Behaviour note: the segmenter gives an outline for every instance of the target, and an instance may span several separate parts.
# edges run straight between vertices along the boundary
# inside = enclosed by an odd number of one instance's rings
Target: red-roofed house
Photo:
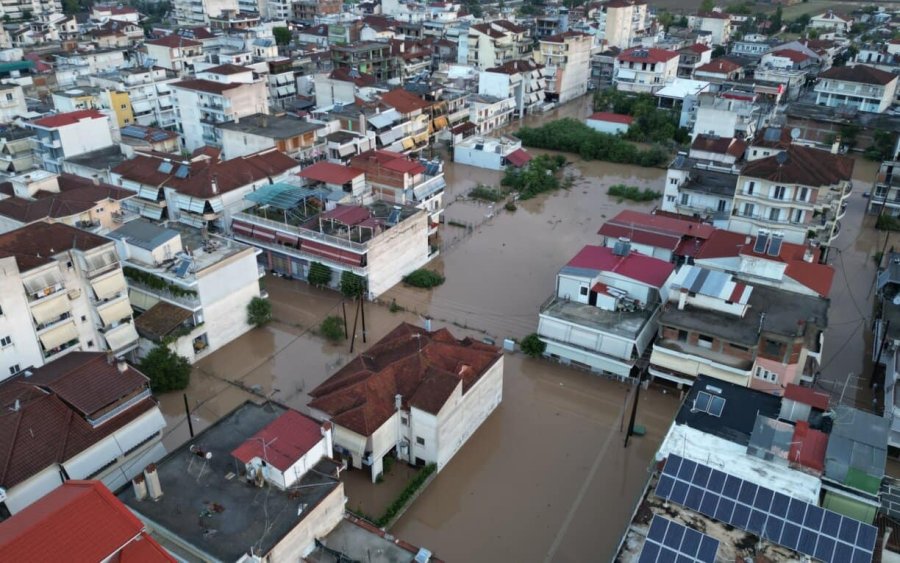
[[[106,561],[151,563],[176,562],[175,558],[163,549],[147,532],[145,525],[99,481],[70,480],[31,506],[0,524],[0,559],[8,561]]]
[[[334,451],[357,468],[370,465],[373,483],[383,471],[383,459],[392,449],[398,458],[415,465],[436,464],[439,472],[502,401],[503,355],[499,348],[468,338],[458,340],[446,329],[429,331],[403,322],[363,354],[356,357],[310,393],[313,398],[309,405],[313,416],[334,423]]]
[[[694,72],[693,79],[717,83],[732,81],[740,79],[743,74],[743,66],[733,61],[722,58],[718,58],[696,68]]]
[[[625,134],[635,118],[628,115],[606,112],[596,112],[587,118],[585,123],[593,129],[602,133],[613,134]]]
[[[618,90],[628,92],[635,92],[654,93],[675,80],[678,70],[679,56],[677,52],[654,48],[635,47],[621,52],[615,59],[614,66],[613,82]]]
[[[62,172],[63,160],[90,152],[112,146],[113,142],[110,127],[110,117],[97,110],[89,109],[47,116],[30,122],[30,127],[36,131],[37,139],[35,145],[35,160],[46,170],[57,173]]]
[[[628,239],[633,249],[640,253],[670,262],[676,257],[692,256],[716,230],[711,225],[686,219],[681,219],[659,214],[651,214],[628,210],[621,212],[604,224],[598,232],[604,239],[604,245],[612,249],[623,239]]]
[[[657,329],[656,321],[661,303],[667,299],[665,284],[675,268],[672,263],[633,251],[629,242],[620,241],[611,248],[604,246],[586,246],[558,272],[555,296],[539,313],[538,335],[546,344],[545,355],[565,363],[583,367],[594,372],[625,378],[631,376],[636,361],[649,346]]]
[[[290,487],[301,478],[322,459],[332,457],[332,429],[330,423],[321,424],[313,419],[294,410],[288,410],[277,419],[249,438],[231,452],[232,456],[244,464],[247,475],[257,475],[260,471],[263,478],[283,490]]]
[[[324,185],[328,190],[336,192],[343,192],[357,198],[361,198],[367,191],[365,174],[363,170],[326,161],[320,161],[302,170],[296,175],[306,180],[307,185]]]

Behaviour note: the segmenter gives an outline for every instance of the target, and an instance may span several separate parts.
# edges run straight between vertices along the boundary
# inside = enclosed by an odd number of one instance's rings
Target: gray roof
[[[884,270],[878,273],[877,280],[877,288],[880,292],[887,284],[900,284],[900,253],[888,253],[887,264]]]
[[[885,472],[888,436],[890,424],[888,420],[882,417],[840,404],[835,410],[833,425],[826,452],[825,467],[825,477],[844,484],[851,468],[856,469],[871,477],[882,478]]]
[[[174,230],[168,229],[143,219],[126,222],[125,224],[107,235],[110,238],[122,241],[137,247],[148,250],[153,250],[161,245],[174,238],[180,236],[180,233]]]
[[[724,172],[700,169],[695,167],[690,171],[688,180],[680,189],[687,190],[722,196],[730,198],[734,196],[737,187],[738,175]]]
[[[242,118],[237,122],[219,123],[217,127],[224,130],[234,131],[276,139],[283,139],[290,138],[322,128],[322,124],[311,123],[305,120],[288,116],[280,116],[260,114],[255,114]]]

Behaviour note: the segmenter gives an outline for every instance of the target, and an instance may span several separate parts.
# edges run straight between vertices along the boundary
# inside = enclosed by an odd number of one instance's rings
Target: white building
[[[713,45],[728,45],[731,35],[731,15],[721,12],[706,12],[690,16],[688,22],[690,28],[711,33],[711,41]]]
[[[544,103],[546,83],[542,67],[529,60],[514,60],[492,68],[487,68],[479,73],[478,94],[491,96],[502,99],[511,98],[515,101],[516,107],[515,116],[520,119],[526,115],[540,111]]]
[[[661,209],[667,212],[703,217],[711,220],[716,227],[725,228],[731,215],[734,203],[734,196],[738,180],[738,169],[733,162],[728,162],[738,150],[732,150],[733,145],[728,140],[711,143],[704,142],[708,137],[697,135],[701,145],[695,152],[692,148],[692,158],[679,153],[668,168]]]
[[[761,107],[753,94],[735,93],[720,96],[710,93],[703,93],[698,96],[698,102],[696,106],[692,126],[692,137],[702,134],[727,138],[735,137],[744,139],[748,139],[754,136],[760,124],[765,125],[767,120],[760,119]]]
[[[561,104],[585,94],[590,81],[591,51],[593,44],[593,36],[578,32],[566,32],[540,39],[540,49],[534,52],[534,58],[536,63],[544,66],[544,75],[546,79],[545,97],[547,101]]]
[[[383,457],[393,450],[395,457],[414,465],[435,464],[439,473],[502,401],[503,355],[498,348],[467,338],[458,341],[446,328],[431,332],[404,322],[366,351],[365,355],[357,357],[310,393],[313,398],[309,406],[314,417],[334,424],[334,451],[356,468],[370,467],[373,482],[383,473]],[[378,392],[386,383],[396,394]],[[430,359],[427,363],[416,360],[419,355]],[[360,386],[363,377],[370,384]]]
[[[610,134],[623,134],[627,132],[634,118],[628,115],[619,114],[607,112],[597,112],[589,116],[585,121],[586,125],[599,132]]]
[[[268,114],[268,92],[266,78],[257,76],[252,69],[233,65],[221,65],[197,73],[196,78],[187,79],[170,84],[175,96],[176,115],[180,118],[178,124],[182,133],[185,148],[192,150],[206,145],[218,147],[222,146],[221,133],[215,125],[255,114]]]
[[[0,87],[0,124],[7,124],[19,117],[27,115],[28,111],[22,86],[15,84],[2,84]]]
[[[157,66],[174,72],[181,77],[193,71],[193,67],[196,62],[203,60],[203,44],[199,41],[188,38],[178,34],[171,34],[158,39],[148,41],[144,43],[147,62],[151,62],[153,66]]]
[[[514,98],[498,98],[493,96],[478,94],[469,97],[469,110],[470,116],[469,121],[476,126],[478,134],[485,135],[508,124],[513,117],[516,110],[516,104]]]
[[[623,239],[613,246],[586,246],[558,272],[555,296],[540,310],[537,335],[546,343],[545,355],[563,363],[622,378],[631,376],[636,360],[642,356],[652,341],[657,329],[656,321],[661,303],[668,298],[664,287],[674,268],[670,262],[638,253],[631,249],[630,241]]]
[[[834,67],[820,74],[815,88],[816,96],[816,104],[831,107],[843,107],[864,112],[883,113],[893,104],[897,92],[898,78],[896,74],[865,65]]]
[[[129,295],[135,308],[145,312],[136,321],[137,329],[143,333],[153,314],[153,307],[162,302],[183,309],[184,315],[165,306],[167,312],[180,320],[168,333],[159,335],[161,339],[172,334],[178,334],[171,345],[176,352],[194,362],[232,341],[252,328],[247,322],[247,305],[254,298],[260,296],[259,279],[262,275],[256,263],[257,250],[223,238],[204,238],[199,230],[182,226],[165,228],[144,220],[137,220],[126,224],[108,235],[114,240],[125,267]],[[156,342],[145,336],[140,354],[146,353]],[[148,313],[151,317],[141,320]]]
[[[64,159],[81,155],[96,150],[108,147],[113,144],[109,117],[97,110],[90,109],[48,116],[30,122],[29,126],[37,132],[35,147],[36,159],[44,169],[53,172],[61,172]]]
[[[492,22],[476,24],[469,27],[467,37],[460,37],[458,52],[458,60],[460,64],[465,64],[477,68],[489,68],[498,66],[510,61],[526,58],[532,53],[532,43],[530,31],[526,28],[504,20],[498,20]]]
[[[10,20],[30,22],[33,18],[38,18],[42,17],[62,14],[63,10],[62,2],[59,0],[49,0],[45,1],[37,0],[2,0],[0,3],[0,17],[8,17]]]
[[[614,63],[613,81],[617,90],[628,92],[635,92],[654,93],[676,79],[680,55],[676,52],[653,48],[638,47],[624,51],[617,56]]]
[[[135,124],[163,128],[173,128],[178,121],[175,111],[174,101],[170,86],[178,80],[175,72],[161,67],[134,67],[110,73],[103,73],[90,77],[93,86],[127,93],[130,101]]]
[[[811,17],[809,21],[808,27],[812,29],[837,32],[841,34],[845,34],[849,32],[853,22],[852,18],[841,17],[830,10],[827,12]]]
[[[492,137],[471,136],[453,144],[455,163],[494,170],[504,170],[508,166],[521,167],[531,160],[532,156],[523,149],[521,140],[509,136]]]
[[[0,486],[4,491],[4,507],[13,515],[69,480],[97,479],[113,491],[125,485],[148,464],[162,458],[166,452],[160,441],[165,420],[150,390],[146,376],[124,362],[111,361],[103,352],[76,352],[56,361],[0,383],[0,405],[7,419],[0,436],[6,446],[0,454]]]
[[[137,334],[132,323],[132,312],[119,259],[114,246],[108,239],[59,223],[35,223],[0,236],[0,247],[5,253],[0,304],[3,314],[0,318],[0,377],[5,378],[30,368],[46,364],[75,351],[108,351],[121,356],[137,347]]]
[[[621,49],[626,49],[634,45],[639,38],[646,33],[647,26],[649,22],[647,3],[639,0],[613,0],[600,5],[598,12],[595,16],[599,24],[598,34],[609,46]]]
[[[202,26],[209,23],[210,18],[216,18],[222,16],[223,12],[229,10],[235,12],[239,12],[238,0],[176,0],[174,3],[174,14],[178,24],[184,26],[188,26],[195,25]]]

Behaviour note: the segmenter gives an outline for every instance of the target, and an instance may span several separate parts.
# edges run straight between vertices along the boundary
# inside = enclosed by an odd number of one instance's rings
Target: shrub
[[[341,275],[340,285],[340,289],[343,295],[350,298],[355,298],[363,294],[365,290],[365,279],[349,271],[343,271]]]
[[[433,271],[425,269],[419,269],[412,272],[403,278],[403,282],[414,287],[425,288],[432,288],[440,285],[445,282],[445,277]]]
[[[503,185],[508,186],[517,191],[521,200],[529,199],[541,193],[557,190],[561,187],[558,173],[566,162],[565,157],[558,155],[540,155],[529,162],[527,166],[519,169],[511,167],[507,168],[502,181]]]
[[[515,202],[511,201],[509,201],[504,206],[507,211],[513,212],[517,210],[517,206]]]
[[[374,523],[379,527],[384,527],[401,511],[414,495],[418,491],[428,478],[432,474],[436,471],[436,464],[428,464],[414,476],[396,499],[388,506],[383,514]]]
[[[876,222],[876,230],[893,231],[900,231],[900,220],[896,217],[889,215],[880,215]]]
[[[527,336],[521,341],[520,346],[521,350],[527,355],[534,358],[541,357],[546,349],[546,343],[540,340],[539,336],[535,332]]]
[[[468,194],[470,198],[493,202],[499,202],[505,195],[501,190],[487,186],[479,183],[476,187],[471,190]]]
[[[139,368],[150,380],[151,389],[158,393],[185,389],[188,385],[190,380],[191,366],[187,359],[177,354],[166,346],[162,345],[157,345],[140,361]]]
[[[272,318],[272,306],[269,300],[259,297],[255,297],[247,304],[248,323],[256,327],[260,327],[269,322]]]
[[[333,342],[337,342],[345,338],[343,318],[333,315],[325,318],[321,323],[319,329],[320,334],[330,341]]]
[[[312,286],[319,287],[327,286],[330,284],[332,277],[332,269],[318,262],[314,262],[310,265],[307,280]]]
[[[653,201],[660,198],[662,194],[654,190],[647,188],[643,190],[637,187],[618,184],[611,186],[608,190],[608,195],[622,199],[638,202],[646,202]]]

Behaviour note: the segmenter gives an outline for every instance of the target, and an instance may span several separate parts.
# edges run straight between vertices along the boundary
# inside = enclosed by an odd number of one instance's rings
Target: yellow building
[[[105,93],[108,100],[108,107],[115,113],[118,126],[120,128],[135,122],[133,110],[128,92],[108,90]]]

